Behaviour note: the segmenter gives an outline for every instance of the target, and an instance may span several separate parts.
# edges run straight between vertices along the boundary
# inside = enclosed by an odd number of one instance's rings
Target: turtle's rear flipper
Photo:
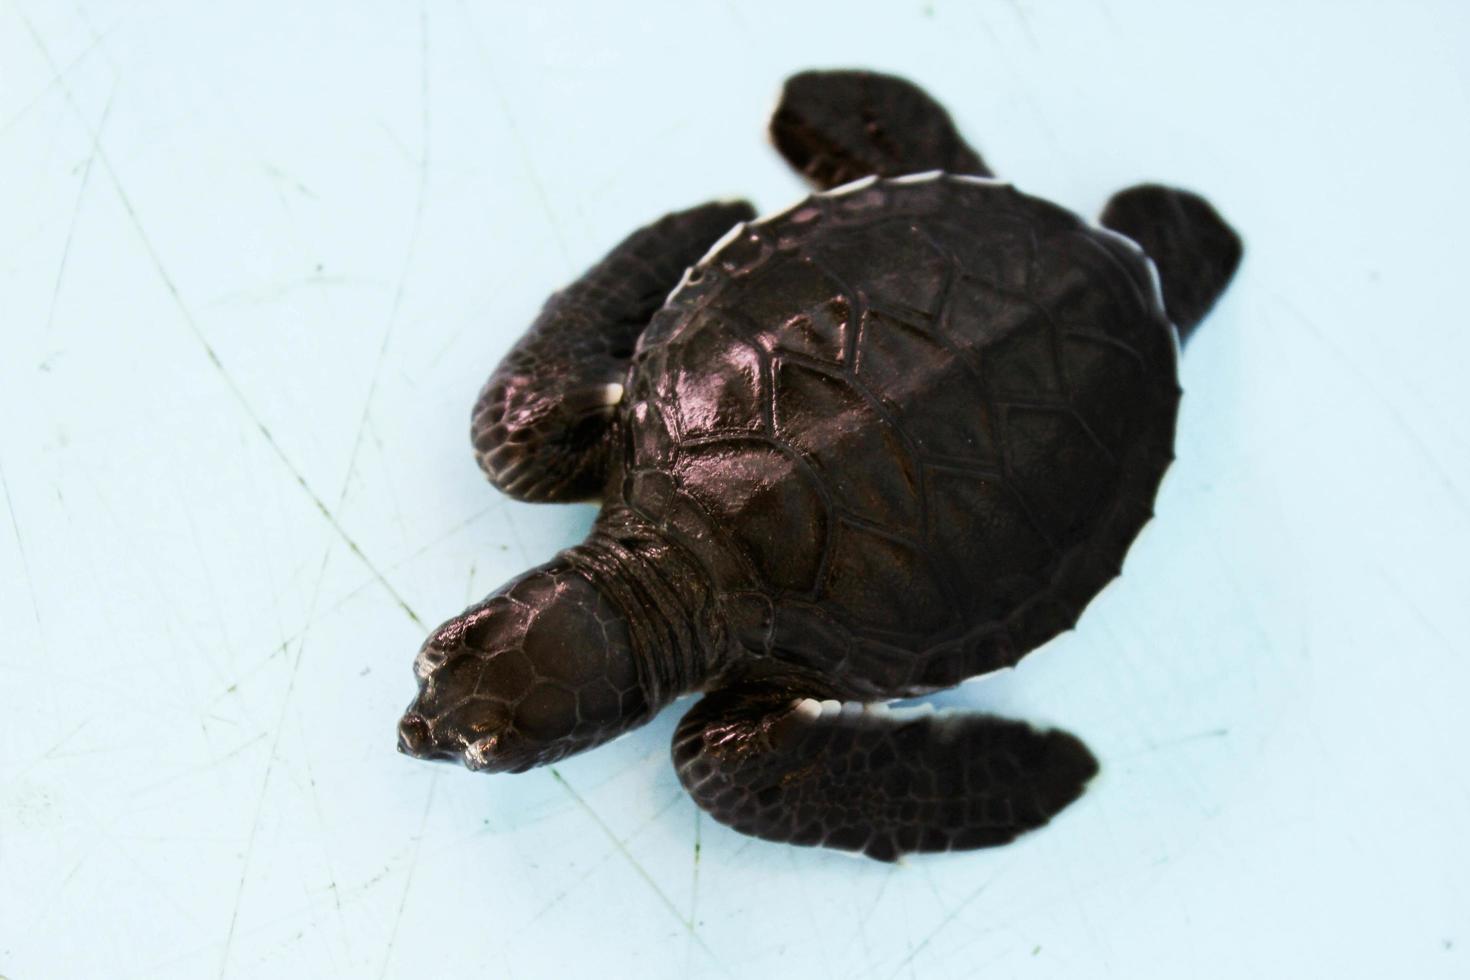
[[[856,851],[888,862],[910,852],[960,850],[1003,844],[1043,824],[1080,795],[1098,766],[1079,739],[1060,731],[1039,732],[1022,723],[971,713],[947,714],[803,699],[765,689],[717,691],[705,697],[683,719],[674,737],[673,754],[680,780],[699,805],[719,821],[743,833],[775,841]]]
[[[482,391],[473,411],[472,438],[478,461],[493,483],[511,496],[530,501],[569,501],[598,496],[606,475],[608,429],[638,337],[684,274],[727,230],[755,215],[748,202],[717,202],[667,216],[629,236],[583,276],[548,300],[532,327],[502,361]]]
[[[1110,199],[1101,217],[1101,224],[1130,238],[1153,260],[1159,274],[1167,312],[1178,328],[1182,338],[1187,338],[1227,286],[1242,258],[1241,238],[1205,199],[1190,192],[1147,183],[1120,191]]]
[[[773,142],[788,162],[821,188],[831,188],[868,175],[891,177],[937,169],[959,174],[991,176],[981,157],[960,138],[947,111],[921,89],[902,78],[870,72],[846,70],[842,71],[808,71],[790,77],[769,126]]]

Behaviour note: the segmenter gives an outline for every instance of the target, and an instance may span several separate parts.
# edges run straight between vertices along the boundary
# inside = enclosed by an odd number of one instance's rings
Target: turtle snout
[[[436,702],[421,697],[405,711],[398,725],[398,748],[401,753],[421,760],[458,762],[473,771],[498,772],[512,768],[519,760],[515,757],[514,744],[505,710],[499,703],[483,699],[471,699],[446,713],[436,711]]]
[[[451,760],[457,757],[454,753],[436,744],[434,738],[431,724],[424,716],[414,711],[408,711],[401,720],[398,729],[398,748],[400,752],[416,758],[428,760]]]

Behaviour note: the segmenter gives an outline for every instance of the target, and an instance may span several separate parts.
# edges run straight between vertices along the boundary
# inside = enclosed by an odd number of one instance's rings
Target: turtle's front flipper
[[[959,136],[947,111],[921,89],[902,78],[866,71],[806,71],[788,79],[769,127],[774,144],[788,162],[820,187],[830,188],[870,175],[893,177],[936,169],[958,174],[991,176],[981,157]]]
[[[719,691],[706,696],[683,718],[674,738],[673,755],[681,783],[714,818],[741,832],[774,841],[860,851],[872,858],[891,861],[908,852],[960,850],[1003,844],[1043,824],[1080,795],[1098,764],[1079,739],[1060,731],[1037,732],[1025,724],[972,713],[947,713],[816,701],[762,688]]]
[[[667,216],[629,236],[582,277],[549,299],[531,328],[502,361],[485,386],[473,410],[472,437],[478,463],[497,487],[516,498],[533,501],[569,501],[597,496],[605,479],[608,423],[621,396],[624,377],[639,335],[683,275],[718,239],[738,223],[755,217],[748,202],[715,202]]]
[[[1119,191],[1109,201],[1101,217],[1101,224],[1130,238],[1152,259],[1158,271],[1167,312],[1178,328],[1182,338],[1187,338],[1225,289],[1241,260],[1243,248],[1240,237],[1205,199],[1190,192],[1147,183]]]

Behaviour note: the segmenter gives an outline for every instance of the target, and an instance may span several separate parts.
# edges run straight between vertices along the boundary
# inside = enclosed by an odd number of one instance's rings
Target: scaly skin
[[[994,846],[1045,823],[1080,794],[1098,764],[1077,738],[975,713],[910,717],[860,703],[921,694],[1009,664],[1068,627],[1119,569],[1170,461],[1179,393],[1166,302],[1185,328],[1202,317],[1239,262],[1239,240],[1202,198],[1161,187],[1136,187],[1115,197],[1103,221],[1156,251],[1163,298],[1135,244],[992,180],[939,105],[906,81],[867,72],[811,72],[791,79],[771,127],[778,148],[817,185],[941,168],[972,176],[929,175],[844,188],[747,227],[748,204],[714,204],[669,216],[631,236],[577,282],[555,295],[485,387],[474,414],[476,457],[498,487],[525,500],[601,498],[605,507],[587,541],[516,580],[437,630],[415,661],[421,691],[400,724],[400,748],[416,757],[458,759],[473,769],[518,772],[588,749],[646,721],[682,692],[709,691],[679,725],[673,752],[681,783],[715,820],[768,840],[855,850],[884,861],[911,852]],[[684,273],[729,228],[721,246]]]
[[[877,860],[892,861],[907,852],[961,850],[1008,843],[1021,833],[1041,826],[1077,797],[1098,768],[1094,758],[1077,738],[1060,731],[1038,732],[1026,724],[972,713],[923,711],[794,699],[768,688],[736,689],[710,694],[685,716],[674,737],[673,758],[681,783],[702,807],[736,830],[769,840],[857,851]]]
[[[519,772],[591,747],[650,717],[653,712],[643,693],[626,619],[571,562],[562,559],[529,571],[435,631],[418,654],[414,669],[421,682],[420,692],[399,726],[401,750],[422,758],[456,760],[475,770]]]
[[[642,330],[681,276],[717,238],[736,223],[755,216],[748,202],[716,202],[670,215],[628,237],[599,264],[549,299],[523,339],[509,352],[483,388],[472,414],[472,440],[479,464],[494,485],[519,500],[552,502],[588,499],[600,494],[605,480],[608,424],[621,394],[626,368]]]
[[[832,188],[869,175],[892,177],[938,169],[951,173],[987,176],[991,173],[981,158],[958,134],[946,110],[921,89],[901,79],[872,72],[838,71],[807,71],[791,77],[785,84],[781,101],[769,124],[773,141],[788,162],[819,188]]]

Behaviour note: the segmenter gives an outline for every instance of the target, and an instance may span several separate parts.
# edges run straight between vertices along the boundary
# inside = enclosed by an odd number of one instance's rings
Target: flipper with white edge
[[[596,497],[604,487],[608,424],[623,393],[622,384],[640,334],[685,273],[719,239],[739,223],[754,218],[754,210],[744,201],[716,202],[669,215],[633,233],[579,279],[550,298],[528,332],[506,356],[482,390],[473,411],[472,438],[479,465],[498,488],[515,498],[531,501],[571,501]]]
[[[773,688],[732,688],[706,695],[683,719],[674,737],[673,756],[680,780],[699,805],[719,821],[741,832],[773,841],[857,851],[877,860],[892,861],[907,853],[958,850],[1000,845],[1040,826],[1078,797],[1099,767],[1080,740],[1060,730],[1038,731],[1022,723],[971,712],[904,709],[793,697]]]

